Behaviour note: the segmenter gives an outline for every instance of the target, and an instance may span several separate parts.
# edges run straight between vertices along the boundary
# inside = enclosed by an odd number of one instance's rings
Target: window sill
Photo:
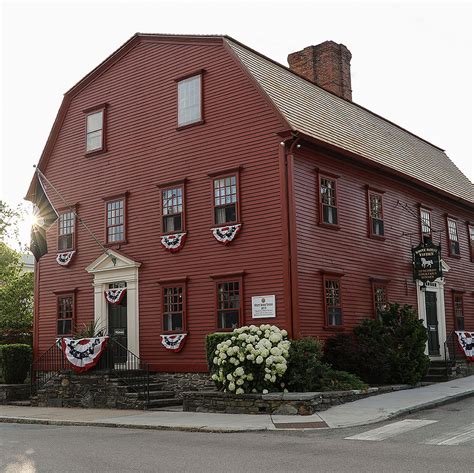
[[[165,330],[161,332],[161,335],[171,335],[184,334],[188,335],[188,334],[187,330]]]
[[[85,152],[85,156],[88,157],[92,157],[97,155],[106,153],[107,152],[107,148],[102,148],[100,149],[99,149],[88,151]]]
[[[341,228],[339,224],[332,224],[323,222],[319,222],[318,225],[319,227],[326,228],[334,230],[338,230]]]
[[[217,327],[216,330],[219,333],[229,333],[233,331],[234,330],[236,329],[230,328],[221,328]],[[241,326],[240,324],[239,327],[236,328],[242,327]]]
[[[214,226],[209,229],[213,230],[215,228],[229,227],[231,226],[242,225],[241,221],[238,221],[234,222],[230,222],[226,223],[214,224]]]
[[[198,121],[184,125],[178,126],[175,131],[179,131],[187,129],[192,127],[201,125],[205,124],[205,120],[200,120]]]
[[[385,241],[386,239],[386,237],[381,235],[370,234],[367,236],[371,239],[381,241]]]
[[[449,254],[448,257],[456,259],[461,259],[461,255],[453,254]]]
[[[345,331],[345,327],[341,325],[340,326],[332,325],[325,325],[324,327],[323,325],[323,330],[328,331],[342,332]]]
[[[180,230],[178,230],[171,232],[162,232],[160,233],[160,237],[163,237],[171,235],[181,234],[185,234],[188,232],[184,229]]]

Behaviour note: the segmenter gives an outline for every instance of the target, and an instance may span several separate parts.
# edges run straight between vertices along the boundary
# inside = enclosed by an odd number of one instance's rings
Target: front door
[[[440,356],[439,335],[438,323],[437,302],[437,293],[432,291],[425,290],[426,323],[427,327],[428,337],[428,354],[432,356]]]
[[[127,360],[127,303],[127,295],[126,293],[120,302],[121,303],[115,304],[108,302],[108,335],[118,342],[119,345],[113,344],[113,357],[114,363],[125,363]],[[110,289],[114,289],[127,286],[125,283],[114,283],[109,285]]]

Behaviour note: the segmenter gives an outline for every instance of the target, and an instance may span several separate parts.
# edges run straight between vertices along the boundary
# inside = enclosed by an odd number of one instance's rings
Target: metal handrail
[[[147,406],[149,403],[149,386],[150,382],[149,373],[149,364],[141,359],[113,338],[110,337],[97,365],[83,374],[88,374],[99,371],[104,372],[119,379],[129,388],[133,390],[138,394],[143,394]],[[71,371],[69,362],[67,362],[61,349],[56,342],[30,365],[31,395],[37,394],[40,389],[42,389],[49,380],[63,372]]]
[[[446,340],[444,343],[445,367],[446,367],[446,376],[449,376],[452,370],[456,365],[456,337],[455,330],[452,330],[446,338]],[[449,347],[450,342],[451,344],[450,351]]]

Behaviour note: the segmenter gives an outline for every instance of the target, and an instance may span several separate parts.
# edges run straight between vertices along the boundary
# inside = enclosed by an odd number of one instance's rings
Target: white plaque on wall
[[[272,318],[276,317],[276,304],[275,295],[268,295],[264,296],[252,296],[252,318]]]

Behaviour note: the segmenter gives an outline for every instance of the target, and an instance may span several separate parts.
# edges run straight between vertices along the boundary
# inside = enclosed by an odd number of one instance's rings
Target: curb
[[[201,427],[185,426],[170,426],[143,424],[132,424],[105,422],[81,421],[57,420],[29,418],[17,417],[0,416],[0,423],[22,424],[39,425],[74,426],[104,427],[111,428],[139,429],[144,430],[172,431],[193,432],[220,433],[268,432],[274,429],[243,429],[221,428],[214,428],[205,426]]]

